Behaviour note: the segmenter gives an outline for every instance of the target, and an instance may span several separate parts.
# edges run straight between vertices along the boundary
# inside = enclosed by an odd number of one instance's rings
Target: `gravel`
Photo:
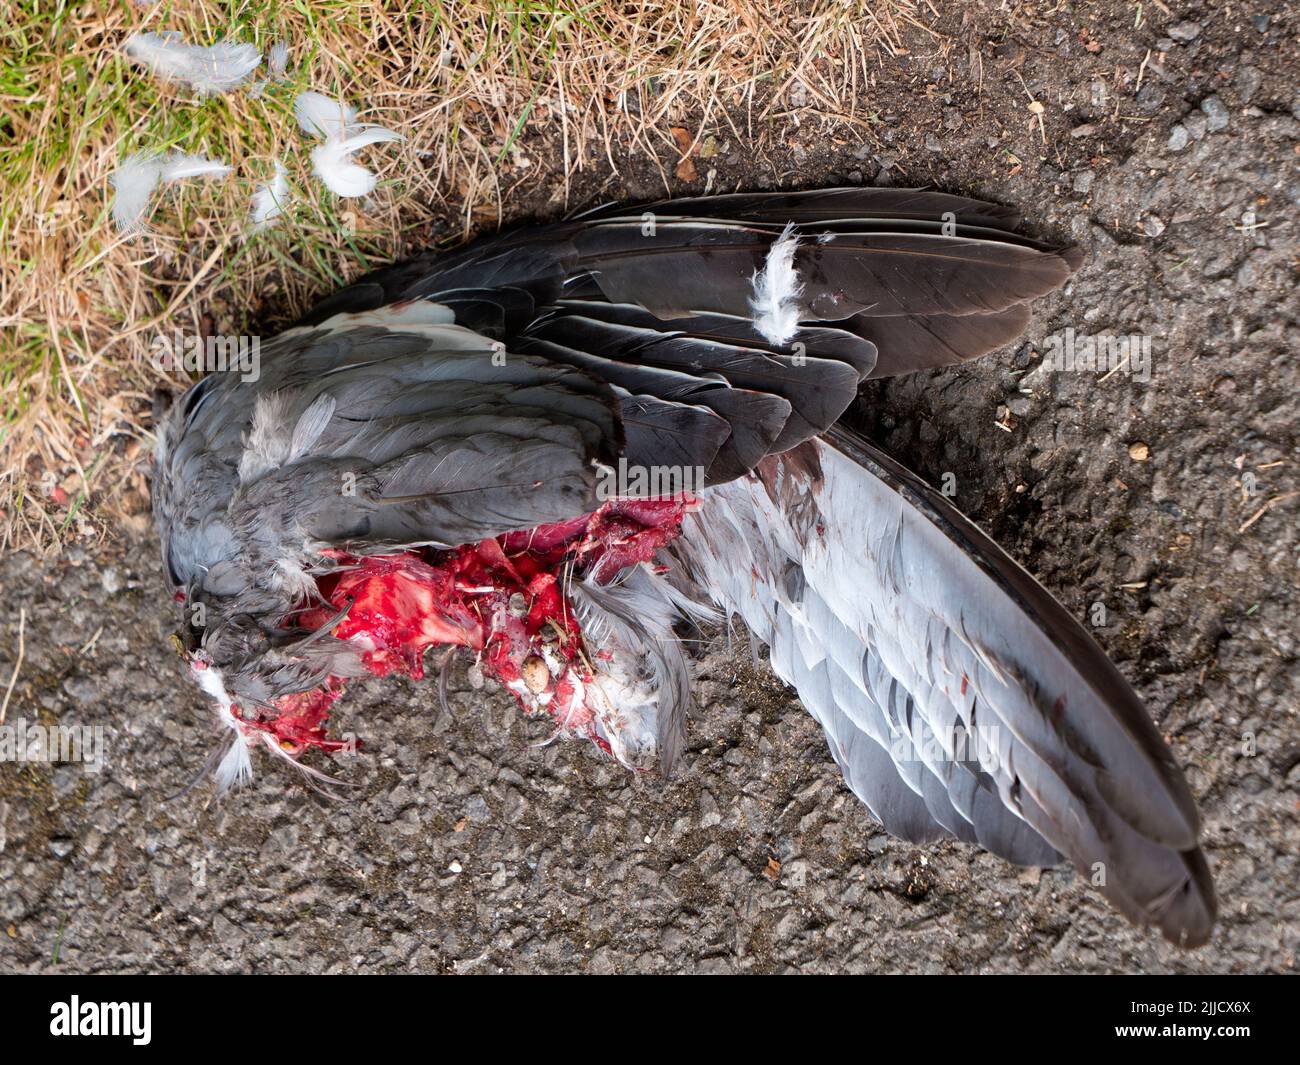
[[[1229,111],[1222,101],[1216,96],[1210,96],[1201,102],[1200,106],[1206,117],[1209,132],[1214,133],[1222,131],[1228,127],[1230,119]]]

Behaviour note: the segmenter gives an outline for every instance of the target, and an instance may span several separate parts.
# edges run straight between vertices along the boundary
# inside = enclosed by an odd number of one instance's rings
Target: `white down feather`
[[[160,183],[177,181],[193,177],[213,177],[226,175],[232,169],[227,164],[203,156],[174,152],[164,155],[144,152],[132,154],[126,158],[109,178],[115,192],[112,214],[119,230],[126,233],[134,232],[142,228],[155,191]]]
[[[295,99],[295,114],[302,130],[326,139],[311,152],[314,173],[333,192],[342,197],[353,198],[367,195],[376,187],[377,179],[374,173],[352,160],[352,154],[371,144],[402,140],[400,135],[381,126],[358,124],[356,110],[346,103],[315,92],[304,92]]]
[[[797,332],[800,315],[799,298],[803,294],[804,286],[794,265],[794,256],[799,243],[793,224],[789,222],[780,236],[771,246],[763,269],[752,276],[753,295],[750,301],[755,329],[773,345],[785,345]]]
[[[125,43],[124,48],[129,57],[146,67],[163,80],[188,84],[203,94],[215,94],[231,91],[245,82],[261,63],[261,54],[253,44],[222,41],[210,46],[190,45],[176,31],[133,34]]]
[[[272,221],[281,216],[290,199],[289,186],[284,166],[277,160],[275,164],[275,173],[271,180],[258,186],[253,198],[250,217],[253,232],[258,232],[270,225]]]

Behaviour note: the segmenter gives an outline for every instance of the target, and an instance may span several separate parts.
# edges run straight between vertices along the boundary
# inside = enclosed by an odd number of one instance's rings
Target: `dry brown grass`
[[[74,538],[98,538],[115,523],[144,528],[147,488],[138,467],[147,453],[151,394],[156,387],[183,384],[150,366],[149,343],[160,331],[236,334],[286,321],[340,282],[429,240],[431,222],[454,217],[453,238],[497,221],[531,183],[551,185],[553,210],[563,210],[576,174],[609,172],[640,156],[671,170],[674,126],[694,132],[693,150],[710,129],[751,144],[773,118],[796,111],[831,125],[866,126],[858,102],[871,72],[923,18],[910,0],[864,3],[849,0],[666,0],[641,4],[556,0],[550,3],[431,0],[365,5],[327,0],[129,3],[10,0],[0,93],[0,551],[22,546],[47,549]],[[119,52],[126,35],[140,29],[175,29],[199,44],[227,37],[291,45],[289,79],[256,98],[243,91],[202,102],[132,66]],[[306,87],[344,97],[407,138],[366,155],[383,180],[368,201],[338,201],[310,176],[306,141],[291,118],[293,96]],[[237,168],[225,181],[170,186],[155,202],[150,233],[133,239],[117,235],[108,216],[110,173],[128,151],[173,146],[223,157]],[[249,196],[278,157],[287,165],[297,199],[289,217],[256,239],[245,234]]]

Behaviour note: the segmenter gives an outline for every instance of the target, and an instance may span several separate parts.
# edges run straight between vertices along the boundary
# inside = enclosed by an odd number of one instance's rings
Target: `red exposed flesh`
[[[352,602],[347,617],[335,626],[333,634],[340,639],[362,638],[370,649],[364,657],[366,668],[380,676],[399,670],[417,679],[423,678],[422,653],[431,644],[453,643],[479,648],[482,638],[480,621],[457,600],[455,574],[446,568],[430,565],[414,552],[392,555],[355,558],[338,553],[337,560],[346,568],[321,580],[320,594],[337,609],[317,608],[303,614],[300,624],[313,630],[327,623],[338,611]]]
[[[313,746],[330,753],[348,747],[348,742],[328,738],[325,731],[330,707],[343,693],[342,683],[332,677],[326,685],[311,691],[285,697],[276,702],[280,714],[268,722],[257,722],[255,726],[274,734],[283,750],[295,755],[308,747]]]
[[[326,730],[329,708],[343,693],[343,686],[339,678],[330,677],[325,684],[313,690],[283,697],[276,702],[279,713],[271,717],[245,716],[238,705],[230,704],[230,714],[244,724],[246,733],[250,729],[263,733],[286,752],[296,755],[308,747],[316,747],[331,752],[350,746],[348,741],[331,740],[327,737]],[[190,663],[195,671],[210,669],[210,664],[204,656],[196,656]]]
[[[304,609],[295,619],[298,625],[315,631],[347,607],[347,615],[333,626],[332,635],[362,645],[364,667],[379,676],[398,671],[417,679],[423,678],[423,652],[431,645],[459,645],[477,651],[483,668],[510,689],[527,713],[549,712],[562,730],[587,735],[608,749],[595,732],[592,711],[583,698],[592,670],[573,611],[561,588],[566,564],[573,563],[573,579],[588,577],[605,583],[626,567],[647,560],[678,535],[684,514],[697,504],[692,496],[645,500],[616,499],[579,518],[500,536],[448,551],[427,550],[366,557],[331,552],[340,567],[318,581],[319,592],[329,605]],[[332,677],[323,688],[278,700],[279,715],[265,720],[242,719],[250,726],[273,733],[291,753],[309,745],[335,751],[345,744],[325,738],[325,724],[330,706],[342,693],[344,680]],[[511,612],[511,599],[521,595],[523,612]]]

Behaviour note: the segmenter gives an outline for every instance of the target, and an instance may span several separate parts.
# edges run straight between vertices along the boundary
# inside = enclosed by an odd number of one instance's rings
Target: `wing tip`
[[[1081,245],[1072,244],[1055,250],[1056,254],[1064,261],[1068,268],[1069,274],[1073,274],[1078,271],[1084,262],[1085,255]]]
[[[1194,949],[1205,945],[1210,939],[1216,922],[1218,906],[1211,872],[1203,851],[1198,847],[1180,853],[1187,868],[1187,877],[1175,892],[1162,902],[1158,910],[1153,914],[1151,923],[1158,927],[1166,940],[1183,949]]]

